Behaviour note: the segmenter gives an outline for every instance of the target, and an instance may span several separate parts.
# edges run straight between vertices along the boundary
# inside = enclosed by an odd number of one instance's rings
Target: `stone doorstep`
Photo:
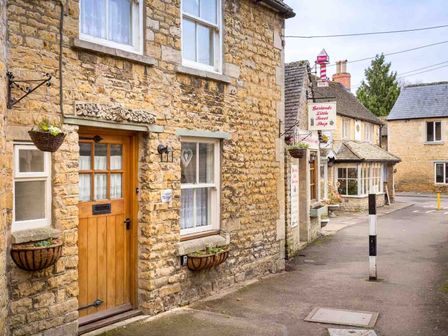
[[[12,232],[11,236],[12,238],[12,244],[16,244],[32,242],[40,241],[45,240],[51,238],[61,238],[61,231],[50,227],[42,227],[44,228],[26,229],[28,230],[18,231]]]

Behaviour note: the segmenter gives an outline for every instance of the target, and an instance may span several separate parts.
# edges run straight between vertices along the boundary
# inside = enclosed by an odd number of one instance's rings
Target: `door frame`
[[[131,227],[130,232],[129,270],[130,274],[130,292],[131,310],[137,308],[138,304],[137,286],[138,260],[137,254],[138,236],[138,213],[139,209],[138,194],[138,144],[139,146],[138,135],[136,132],[90,127],[80,126],[78,132],[78,145],[80,142],[80,137],[92,137],[96,135],[119,136],[125,136],[129,137],[130,143],[130,150],[129,157],[131,161],[129,174],[130,188],[130,195],[129,193]],[[110,317],[110,315],[100,312],[84,317],[80,326],[98,321],[102,319]],[[122,312],[117,312],[118,314]]]

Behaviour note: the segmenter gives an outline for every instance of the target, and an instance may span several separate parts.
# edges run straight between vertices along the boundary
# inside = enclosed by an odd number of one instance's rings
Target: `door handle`
[[[126,218],[124,221],[125,226],[126,224],[126,229],[129,230],[130,230],[131,225],[131,221],[132,222],[130,218]]]

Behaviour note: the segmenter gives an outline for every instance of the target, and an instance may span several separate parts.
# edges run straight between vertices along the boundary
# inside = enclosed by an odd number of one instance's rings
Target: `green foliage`
[[[36,242],[33,245],[36,247],[48,247],[53,245],[54,243],[53,238],[48,238],[48,239]]]
[[[47,132],[54,136],[56,136],[62,133],[62,131],[58,126],[54,125],[53,125],[46,119],[42,121],[37,125],[38,131],[45,132]]]
[[[307,149],[309,148],[309,144],[302,142],[298,142],[300,143],[294,143],[287,146],[287,149]]]
[[[398,73],[390,71],[391,63],[385,63],[385,58],[383,54],[376,56],[374,60],[372,60],[370,67],[365,70],[366,81],[363,80],[356,93],[358,100],[368,109],[377,116],[387,116],[398,98],[400,91],[398,83],[396,79]]]
[[[228,247],[224,246],[218,246],[216,247],[207,247],[207,248],[203,250],[197,251],[191,254],[193,256],[203,256],[207,255],[220,253],[226,251]]]

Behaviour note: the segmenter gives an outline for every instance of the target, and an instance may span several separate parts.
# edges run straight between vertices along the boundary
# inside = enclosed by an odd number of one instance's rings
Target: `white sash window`
[[[40,151],[33,145],[14,145],[14,205],[12,231],[17,231],[48,226],[51,224],[51,185],[50,180],[51,176],[50,171],[50,153]]]
[[[143,1],[129,0],[80,0],[80,38],[87,41],[104,45],[110,47],[138,53],[142,53],[143,47],[142,35],[143,27]]]
[[[221,0],[182,0],[182,61],[183,65],[208,71],[221,72],[222,19],[221,16]]]
[[[181,207],[180,220],[181,234],[186,235],[201,232],[215,230],[219,229],[219,219],[220,199],[219,195],[220,183],[220,148],[218,140],[214,140],[202,139],[198,140],[192,139],[182,139],[181,152]]]

